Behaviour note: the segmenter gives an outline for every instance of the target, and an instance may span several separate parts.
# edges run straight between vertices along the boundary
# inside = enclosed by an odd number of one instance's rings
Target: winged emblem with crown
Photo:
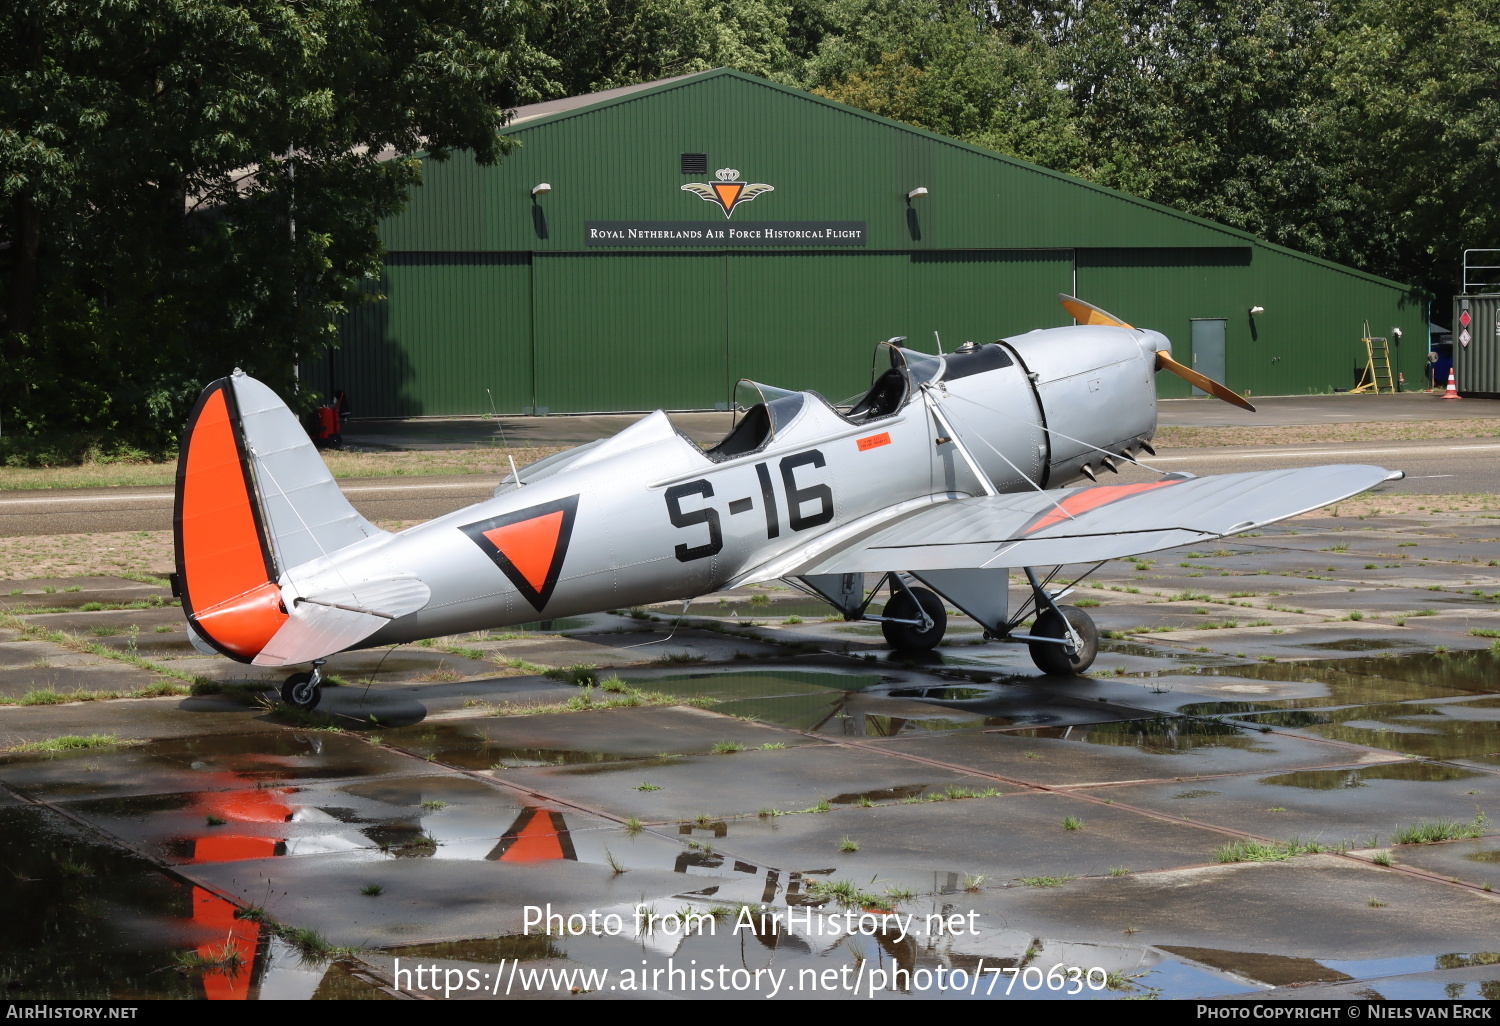
[[[711,183],[689,183],[681,186],[682,190],[696,194],[705,201],[717,204],[728,219],[739,204],[751,201],[763,194],[774,190],[773,186],[761,183],[747,183],[740,180],[740,171],[730,168],[716,170],[716,181]]]

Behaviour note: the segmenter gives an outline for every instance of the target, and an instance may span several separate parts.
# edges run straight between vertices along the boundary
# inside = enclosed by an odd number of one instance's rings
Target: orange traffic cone
[[[1450,367],[1450,372],[1445,392],[1443,399],[1457,400],[1461,398],[1456,388],[1456,384],[1454,372]]]

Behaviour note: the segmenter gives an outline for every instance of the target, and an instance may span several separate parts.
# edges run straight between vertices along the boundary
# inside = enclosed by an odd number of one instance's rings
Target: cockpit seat
[[[869,391],[850,409],[847,416],[851,421],[860,422],[893,414],[901,408],[907,397],[908,391],[907,376],[902,368],[892,367],[881,374]]]

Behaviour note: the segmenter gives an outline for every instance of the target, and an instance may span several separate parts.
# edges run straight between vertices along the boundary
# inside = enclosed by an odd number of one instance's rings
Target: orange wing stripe
[[[484,535],[512,564],[535,590],[540,592],[545,585],[561,533],[564,516],[562,510],[528,520],[486,531]]]
[[[1096,486],[1083,489],[1060,502],[1061,509],[1055,507],[1049,510],[1024,530],[1023,534],[1031,534],[1099,507],[1130,496],[1177,483],[1177,481],[1160,481],[1125,485]]]

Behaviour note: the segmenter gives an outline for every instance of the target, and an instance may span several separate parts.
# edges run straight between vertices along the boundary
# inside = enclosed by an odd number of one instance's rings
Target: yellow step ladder
[[[1382,392],[1394,393],[1396,389],[1391,368],[1388,338],[1370,336],[1368,322],[1365,322],[1362,340],[1366,349],[1367,361],[1357,387],[1351,389],[1351,394],[1367,392],[1378,394]]]

